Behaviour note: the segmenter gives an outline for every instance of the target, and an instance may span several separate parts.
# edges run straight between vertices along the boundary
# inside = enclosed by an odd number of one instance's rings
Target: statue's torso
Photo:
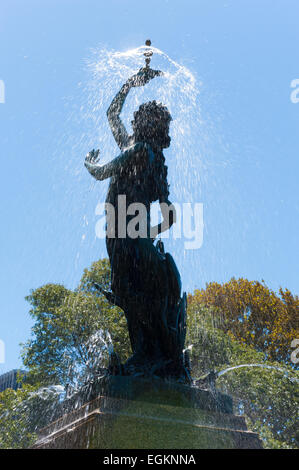
[[[138,155],[133,161],[126,164],[117,175],[111,178],[107,196],[106,203],[112,204],[115,210],[116,226],[117,224],[119,205],[119,196],[125,196],[126,213],[131,203],[141,203],[146,211],[147,224],[148,228],[147,232],[149,237],[150,221],[150,206],[152,202],[159,200],[168,199],[167,168],[164,164],[164,158],[162,153],[156,157],[156,164],[149,165],[148,160],[143,158],[138,159]],[[136,215],[126,215],[126,224]]]

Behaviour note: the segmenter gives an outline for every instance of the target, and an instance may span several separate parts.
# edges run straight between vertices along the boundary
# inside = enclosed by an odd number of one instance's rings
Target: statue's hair
[[[157,123],[160,121],[168,122],[172,119],[170,114],[166,106],[161,103],[154,100],[140,105],[139,109],[134,112],[134,119],[132,123],[135,139],[137,141],[146,141],[155,139],[157,137]]]
[[[165,130],[159,126],[159,122],[168,123],[172,118],[166,106],[159,102],[151,101],[140,105],[138,110],[134,114],[134,119],[132,122],[135,142],[146,142],[151,145],[165,142]],[[167,181],[167,167],[165,164],[165,159],[162,151],[155,152],[155,160],[151,175],[154,181],[153,187],[156,187],[154,200],[161,199],[167,199],[169,194],[169,189]]]

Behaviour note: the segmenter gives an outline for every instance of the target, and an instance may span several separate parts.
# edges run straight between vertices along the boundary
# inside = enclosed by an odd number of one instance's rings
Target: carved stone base
[[[226,395],[186,385],[166,383],[161,380],[148,381],[136,378],[116,376],[102,378],[92,386],[89,395],[90,401],[83,403],[87,396],[87,391],[64,403],[59,413],[63,415],[40,431],[38,439],[32,448],[111,449],[157,449],[254,448],[262,448],[258,435],[247,430],[244,418],[232,415],[232,398]],[[100,392],[96,398],[92,398],[93,394]]]

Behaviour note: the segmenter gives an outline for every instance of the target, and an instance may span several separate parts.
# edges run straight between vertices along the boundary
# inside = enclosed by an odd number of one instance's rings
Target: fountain
[[[110,182],[106,202],[106,215],[107,221],[106,244],[111,266],[111,290],[106,290],[99,284],[94,285],[109,301],[123,310],[126,317],[132,352],[132,356],[123,364],[115,352],[111,351],[109,366],[85,386],[57,406],[54,421],[41,430],[34,448],[100,448],[109,449],[132,448],[165,449],[188,448],[261,448],[261,443],[257,435],[247,430],[244,418],[233,415],[233,399],[212,387],[198,388],[192,379],[188,350],[184,348],[186,329],[186,293],[182,292],[181,278],[174,260],[170,254],[165,252],[162,240],[155,241],[161,233],[169,229],[176,221],[176,208],[169,199],[169,186],[167,180],[167,170],[163,150],[170,146],[169,128],[172,118],[166,106],[156,101],[141,104],[132,121],[133,135],[128,134],[120,116],[126,98],[132,88],[144,86],[157,77],[163,77],[163,71],[150,69],[152,53],[151,40],[146,40],[145,66],[127,80],[113,100],[107,112],[108,121],[114,138],[121,153],[109,163],[100,163],[99,149],[90,151],[85,158],[85,167],[94,178],[101,181],[110,178]],[[159,201],[163,218],[161,223],[151,227],[150,204]]]

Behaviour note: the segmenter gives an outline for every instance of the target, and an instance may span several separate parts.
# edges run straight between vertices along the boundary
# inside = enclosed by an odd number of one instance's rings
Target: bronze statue
[[[92,176],[98,180],[111,179],[106,201],[115,208],[114,226],[110,228],[108,219],[106,243],[111,266],[111,292],[105,291],[99,285],[95,286],[104,293],[109,301],[121,307],[125,312],[133,354],[124,365],[118,364],[116,357],[111,363],[110,373],[148,377],[155,376],[189,382],[191,378],[187,351],[183,353],[186,330],[186,293],[181,298],[181,283],[180,276],[174,261],[169,253],[165,253],[161,240],[154,246],[155,236],[171,227],[176,217],[175,209],[169,199],[169,186],[167,180],[167,168],[162,150],[170,146],[169,128],[171,116],[166,106],[153,101],[142,104],[134,114],[133,126],[133,135],[129,136],[120,118],[120,114],[127,96],[132,87],[143,86],[162,72],[149,68],[150,54],[145,54],[147,58],[145,67],[127,81],[113,100],[107,112],[108,120],[114,137],[121,151],[120,155],[107,164],[99,165],[99,150],[88,152],[84,164]],[[145,209],[138,225],[143,225],[142,236],[130,236],[128,228],[129,224],[134,222],[135,211],[129,210],[129,206],[138,208],[142,205]],[[159,201],[164,221],[153,228],[150,223],[150,204],[155,201]],[[118,222],[121,209],[125,214],[126,228]],[[119,196],[124,197],[124,206],[120,209]]]

